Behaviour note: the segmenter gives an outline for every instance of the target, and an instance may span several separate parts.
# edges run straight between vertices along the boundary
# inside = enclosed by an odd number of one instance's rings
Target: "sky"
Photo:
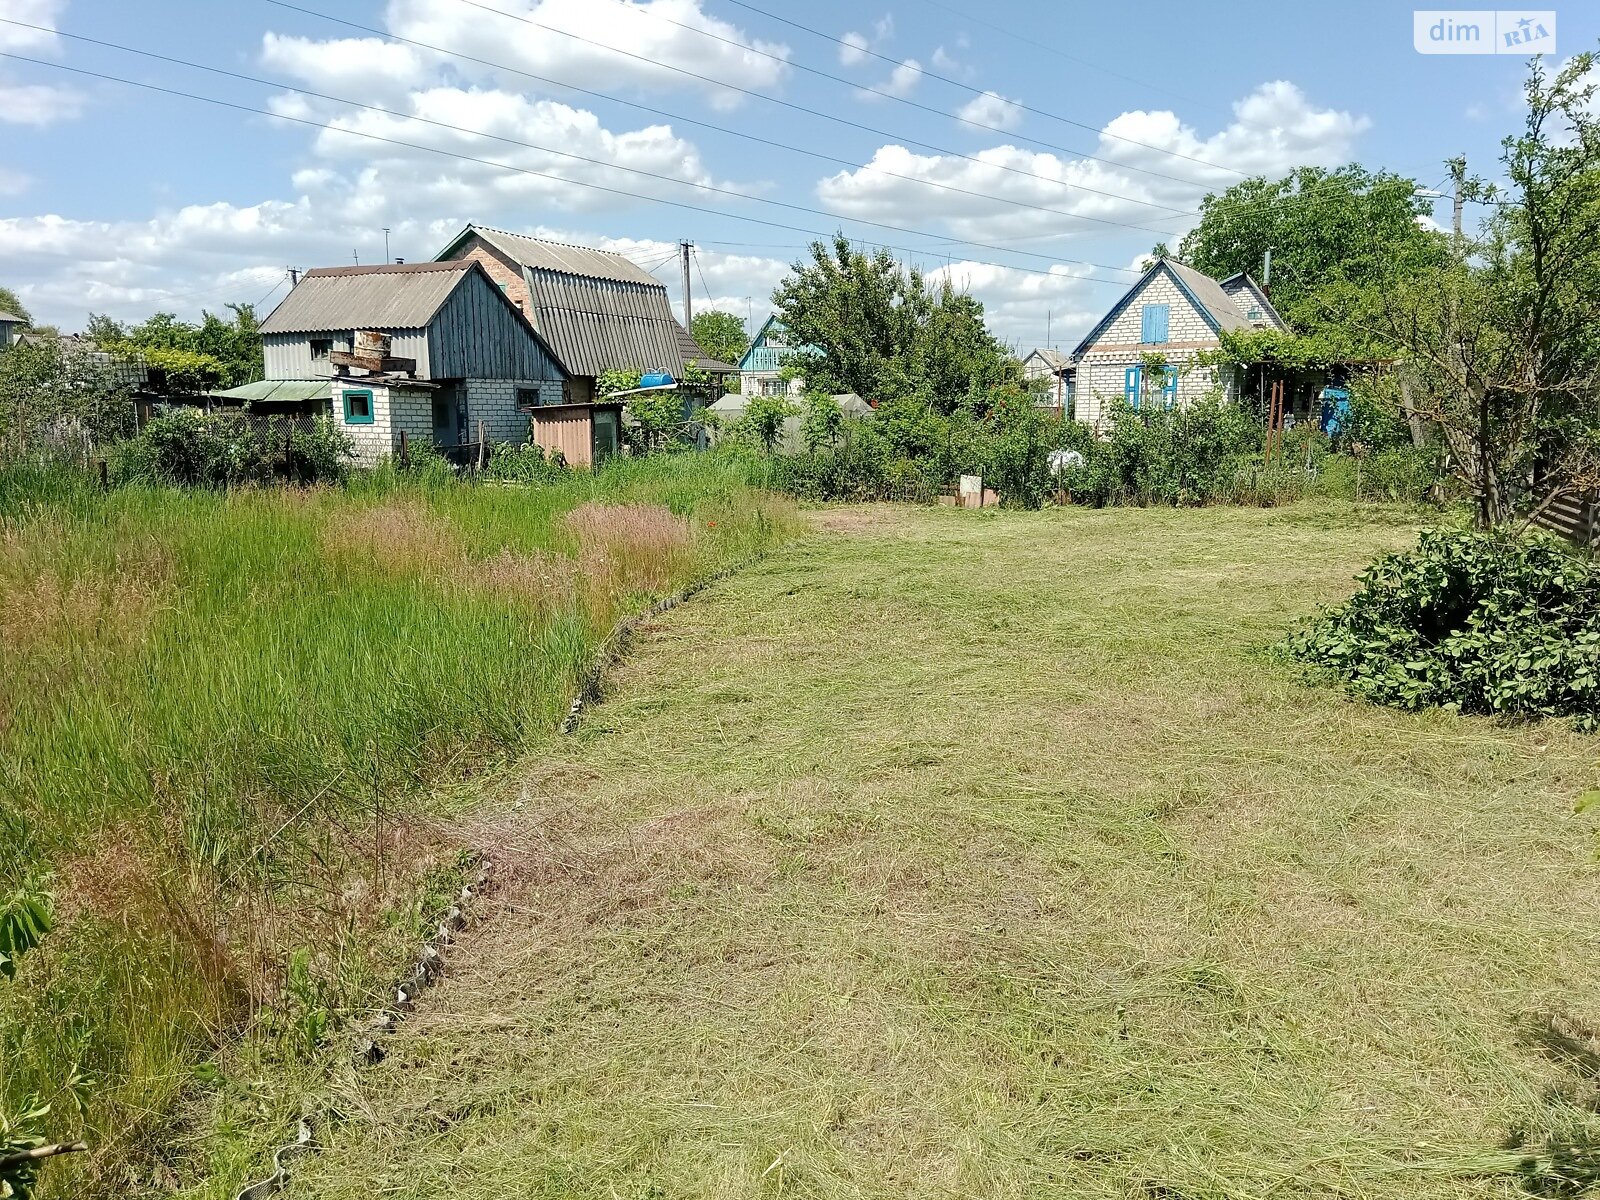
[[[992,329],[1021,354],[1040,344],[1068,348],[1123,292],[1155,242],[1177,246],[1203,198],[1248,176],[1358,161],[1442,190],[1452,154],[1493,178],[1501,138],[1519,126],[1525,59],[1506,55],[1419,55],[1412,44],[1412,8],[1371,0],[1321,5],[1084,4],[1030,0],[197,0],[0,0],[0,118],[0,276],[39,321],[78,331],[93,312],[133,321],[163,310],[190,319],[231,302],[255,303],[263,315],[286,294],[289,269],[430,259],[468,222],[619,251],[659,276],[680,304],[676,243],[693,241],[693,306],[722,308],[759,327],[774,287],[811,241],[836,231],[901,258],[983,301]],[[1597,44],[1600,4],[1558,10],[1557,61]]]

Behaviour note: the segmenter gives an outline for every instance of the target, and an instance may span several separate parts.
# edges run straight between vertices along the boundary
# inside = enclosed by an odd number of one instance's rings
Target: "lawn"
[[[325,1152],[305,1164],[293,1187],[299,1197],[1034,1197],[1498,1196],[1516,1194],[1521,1171],[1548,1171],[1547,1145],[1584,1152],[1595,1136],[1600,888],[1593,817],[1574,815],[1574,799],[1597,780],[1597,742],[1555,724],[1502,727],[1481,719],[1379,710],[1304,681],[1263,649],[1318,604],[1339,600],[1367,559],[1415,539],[1414,516],[1372,508],[1302,506],[1279,510],[1060,510],[1037,514],[898,509],[824,510],[817,532],[665,616],[643,636],[575,737],[539,742],[514,785],[479,816],[471,836],[502,859],[508,878],[493,911],[454,951],[451,971],[391,1043],[389,1058],[341,1087]]]

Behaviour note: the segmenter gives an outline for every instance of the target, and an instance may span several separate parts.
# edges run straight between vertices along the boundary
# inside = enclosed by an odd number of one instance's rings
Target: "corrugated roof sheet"
[[[1167,266],[1186,284],[1196,300],[1206,308],[1222,329],[1250,328],[1250,322],[1217,280],[1184,264],[1170,258],[1165,260]]]
[[[308,271],[260,327],[263,334],[310,332],[346,329],[405,329],[426,327],[440,307],[476,264],[466,259],[440,263],[399,264],[369,267],[324,268]]]
[[[451,243],[451,250],[463,237],[475,233],[523,266],[539,270],[640,285],[665,289],[661,282],[621,254],[541,239],[483,226],[470,225]]]
[[[1037,348],[1030,353],[1029,358],[1037,356],[1050,367],[1056,370],[1064,369],[1070,366],[1072,362],[1071,356],[1058,350],[1050,348]]]
[[[279,403],[331,398],[331,384],[329,378],[310,380],[264,380],[210,393],[213,397],[240,400],[251,402],[270,402]]]
[[[0,311],[0,323],[11,323],[20,324],[25,323],[24,318],[15,314],[3,311]]]

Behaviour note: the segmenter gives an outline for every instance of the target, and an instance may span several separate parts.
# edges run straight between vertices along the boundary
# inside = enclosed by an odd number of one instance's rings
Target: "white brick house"
[[[399,449],[402,431],[410,440],[450,448],[477,441],[480,427],[488,441],[521,443],[528,439],[531,409],[560,403],[569,371],[478,262],[468,260],[309,271],[262,325],[266,377],[270,380],[326,380],[330,386],[332,418],[355,443],[357,464],[370,466]],[[387,334],[391,358],[413,362],[409,371],[369,372],[333,364],[334,356],[351,351],[358,330]]]
[[[1220,282],[1170,258],[1159,258],[1072,351],[1075,367],[1074,410],[1078,420],[1097,424],[1118,398],[1136,407],[1154,401],[1167,408],[1189,404],[1219,384],[1215,370],[1195,363],[1200,353],[1219,348],[1222,330],[1258,328],[1288,329],[1259,286],[1243,272]],[[1161,353],[1170,365],[1165,380],[1155,381],[1143,379],[1143,356]],[[1231,378],[1220,381],[1225,390],[1232,386]]]

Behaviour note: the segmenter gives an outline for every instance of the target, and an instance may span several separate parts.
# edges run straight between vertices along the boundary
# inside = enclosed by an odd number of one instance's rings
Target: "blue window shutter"
[[[1125,400],[1131,408],[1138,409],[1140,400],[1141,367],[1136,365],[1125,369]]]
[[[1164,344],[1168,339],[1170,305],[1165,303],[1144,305],[1141,312],[1142,324],[1141,341],[1146,344]]]
[[[1169,365],[1165,370],[1166,374],[1163,389],[1163,395],[1167,409],[1174,408],[1176,401],[1179,376],[1177,368]]]

